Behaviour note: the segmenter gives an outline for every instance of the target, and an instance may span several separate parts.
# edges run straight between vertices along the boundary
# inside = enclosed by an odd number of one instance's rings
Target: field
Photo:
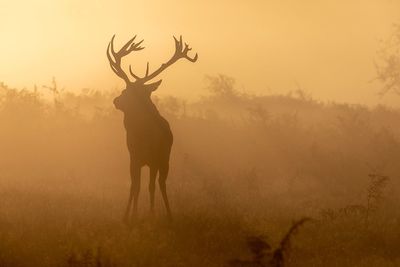
[[[139,219],[131,228],[121,223],[130,183],[127,151],[121,113],[112,107],[112,100],[120,92],[88,90],[73,93],[59,89],[56,84],[31,90],[9,88],[3,83],[0,88],[0,266],[308,266],[400,266],[400,211],[399,207],[400,111],[383,106],[370,107],[341,103],[321,103],[300,90],[284,95],[255,95],[238,92],[232,78],[221,75],[207,78],[207,95],[193,102],[173,97],[152,97],[161,112],[169,121],[175,138],[171,159],[171,172],[167,181],[174,221],[168,222],[158,188],[156,192],[156,214],[150,217],[147,170],[143,174],[139,205]],[[302,222],[293,233],[286,235],[295,222]]]

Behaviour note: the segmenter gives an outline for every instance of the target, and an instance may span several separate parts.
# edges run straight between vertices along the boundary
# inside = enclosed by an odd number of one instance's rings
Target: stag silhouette
[[[127,144],[130,155],[130,165],[131,185],[129,197],[124,218],[125,222],[129,224],[132,201],[133,199],[133,210],[132,217],[136,217],[138,208],[138,199],[140,190],[141,178],[141,170],[143,166],[148,166],[150,170],[150,181],[149,185],[151,214],[154,212],[154,205],[155,183],[157,175],[159,173],[159,186],[165,205],[168,217],[172,219],[166,188],[166,181],[169,170],[169,161],[171,149],[173,141],[173,136],[168,122],[165,118],[161,116],[157,108],[151,100],[151,93],[157,89],[161,84],[162,80],[152,83],[148,83],[168,67],[173,64],[179,59],[184,58],[192,62],[196,62],[198,57],[197,53],[193,58],[188,56],[188,53],[191,49],[188,44],[182,42],[182,36],[178,39],[174,37],[175,45],[175,53],[167,62],[163,64],[156,70],[150,74],[149,71],[149,63],[147,63],[146,73],[142,78],[133,73],[131,66],[129,66],[129,71],[135,81],[131,82],[128,76],[121,66],[121,59],[133,51],[138,51],[144,49],[141,45],[143,41],[135,43],[136,35],[130,40],[117,52],[114,51],[114,35],[109,44],[107,50],[107,55],[112,71],[126,82],[126,87],[119,96],[114,99],[114,103],[115,107],[124,113],[124,124],[127,135]]]

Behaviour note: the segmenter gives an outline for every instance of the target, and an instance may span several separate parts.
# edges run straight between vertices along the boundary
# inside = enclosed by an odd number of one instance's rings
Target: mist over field
[[[155,217],[149,217],[148,187],[148,172],[143,175],[139,204],[140,224],[131,230],[124,226],[122,219],[129,188],[129,157],[127,152],[121,114],[111,104],[118,91],[83,90],[79,94],[58,90],[56,84],[49,85],[54,95],[44,98],[42,90],[32,91],[8,88],[4,83],[1,87],[0,180],[1,185],[0,220],[0,258],[2,266],[95,266],[96,262],[102,266],[224,266],[234,259],[245,260],[253,257],[246,244],[246,237],[264,236],[266,242],[276,248],[294,221],[307,217],[313,220],[304,223],[291,240],[290,257],[285,254],[287,266],[395,266],[399,264],[398,213],[400,140],[400,111],[382,106],[371,108],[359,105],[319,102],[300,90],[287,95],[255,95],[239,93],[232,78],[220,75],[206,77],[204,87],[208,89],[207,96],[196,102],[188,102],[173,96],[152,98],[169,122],[175,137],[171,158],[171,172],[167,182],[174,219],[172,225],[167,222],[161,197],[157,187]]]
[[[382,267],[400,266],[400,16],[400,2],[387,0],[353,1],[259,1],[158,1],[59,0],[17,1],[0,0],[1,59],[0,72],[0,266],[131,267],[181,266],[272,267],[349,266]]]

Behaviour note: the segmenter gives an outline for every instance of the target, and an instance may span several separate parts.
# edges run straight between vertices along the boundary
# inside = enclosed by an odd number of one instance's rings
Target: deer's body
[[[159,112],[156,107],[152,102],[148,103],[140,103],[140,110],[135,110],[139,106],[134,105],[123,108],[121,105],[120,101],[121,95],[114,100],[114,103],[117,109],[121,109],[124,113],[124,126],[126,130],[127,144],[129,152],[133,155],[135,160],[139,166],[159,166],[169,157],[173,140],[173,136],[168,122]]]
[[[185,58],[193,62],[197,61],[197,55],[193,58],[188,57],[187,54],[190,49],[187,44],[183,47],[182,37],[179,41],[175,39],[176,50],[174,56],[157,70],[149,75],[149,65],[147,65],[146,75],[142,79],[135,75],[130,68],[130,73],[137,81],[131,82],[126,74],[121,67],[121,58],[131,52],[143,49],[140,45],[142,41],[138,43],[133,42],[135,38],[133,38],[116,53],[113,48],[113,39],[111,40],[107,53],[110,65],[114,72],[125,81],[127,85],[126,89],[122,91],[121,95],[114,99],[114,103],[115,107],[124,113],[124,124],[127,135],[127,144],[130,155],[131,188],[128,203],[125,214],[125,220],[128,221],[133,199],[133,214],[136,215],[137,211],[140,188],[141,170],[144,165],[150,167],[150,181],[149,185],[151,212],[154,208],[155,181],[158,173],[159,175],[159,184],[166,208],[168,216],[171,217],[171,213],[166,190],[166,180],[168,175],[170,154],[173,141],[173,136],[168,121],[162,117],[151,99],[151,93],[159,87],[161,80],[157,82],[149,84],[144,84],[156,76],[169,66],[181,58]]]
[[[169,124],[165,118],[158,114],[158,116],[151,117],[149,122],[145,122],[129,118],[129,116],[125,114],[124,123],[127,134],[127,144],[129,152],[133,155],[139,166],[148,166],[150,167],[155,166],[157,167],[162,165],[162,163],[169,159],[169,157],[173,141],[173,136]],[[139,129],[135,127],[140,127]]]

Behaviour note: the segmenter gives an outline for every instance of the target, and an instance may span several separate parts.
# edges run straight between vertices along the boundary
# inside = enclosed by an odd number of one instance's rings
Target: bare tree
[[[377,74],[376,79],[382,83],[383,87],[380,92],[382,96],[390,92],[395,92],[396,94],[400,94],[400,24],[393,24],[394,29],[392,33],[387,40],[383,41],[381,47],[377,52],[378,58],[374,61]]]

